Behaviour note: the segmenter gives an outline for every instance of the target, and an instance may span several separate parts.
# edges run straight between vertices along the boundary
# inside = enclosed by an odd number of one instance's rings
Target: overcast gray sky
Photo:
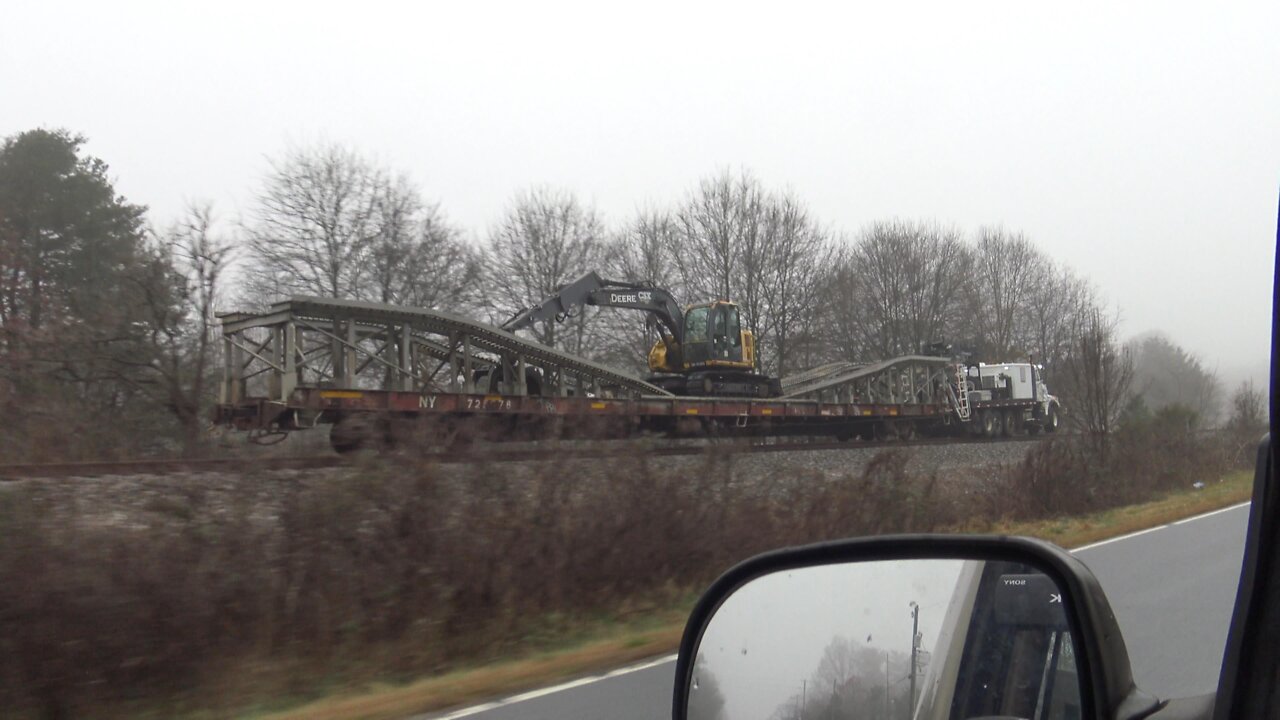
[[[1248,3],[842,3],[839,9],[807,4],[581,3],[189,3],[10,3],[0,24],[0,135],[37,127],[64,127],[90,136],[89,151],[109,162],[120,190],[164,225],[192,199],[212,199],[227,219],[244,212],[268,158],[290,144],[345,142],[408,174],[459,224],[480,237],[516,191],[536,183],[563,186],[594,202],[612,223],[626,220],[638,206],[674,204],[702,177],[727,167],[752,169],[767,186],[792,189],[831,229],[852,233],[877,218],[935,219],[971,231],[988,222],[1024,231],[1052,256],[1091,278],[1121,310],[1126,334],[1161,329],[1233,380],[1239,370],[1260,368],[1267,358],[1280,148],[1280,1]]]

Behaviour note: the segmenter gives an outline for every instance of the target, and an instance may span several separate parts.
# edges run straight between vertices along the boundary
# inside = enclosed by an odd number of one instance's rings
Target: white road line
[[[620,676],[637,672],[675,661],[678,656],[674,654],[638,664],[617,669],[601,675],[591,676],[494,701],[461,709],[449,714],[441,716],[419,715],[410,720],[455,720],[491,710]],[[1247,501],[1239,504],[1176,521],[1171,523],[1142,530],[1075,548],[1068,552],[1075,553],[1147,534],[1176,525],[1180,525],[1249,506],[1251,502]]]
[[[605,674],[601,679],[609,678],[627,674],[651,668],[663,664],[675,661],[677,657],[676,653],[663,657],[641,664],[615,670]]]
[[[1171,525],[1180,525],[1204,518],[1216,515],[1249,506],[1251,501],[1248,501],[1232,506],[1213,511],[1196,516],[1176,521]]]
[[[1069,551],[1075,553],[1147,534],[1174,526],[1180,525],[1249,506],[1251,502],[1247,501],[1232,506],[1194,516],[1170,523],[1142,530],[1075,548]]]
[[[1112,538],[1072,549],[1068,552],[1075,553],[1092,549],[1097,547],[1133,538],[1160,530],[1168,526],[1166,525],[1162,525],[1153,527]]]
[[[430,717],[434,720],[455,720],[480,713],[544,696],[608,679],[641,671],[676,661],[677,655],[673,654],[638,664],[616,669],[602,675],[589,676],[557,685],[535,690],[479,705],[464,708],[443,716],[418,715],[410,720],[425,720]]]
[[[472,706],[438,718],[438,720],[452,720],[465,717],[501,707],[503,703],[497,702],[490,702],[480,705]],[[414,716],[409,720],[418,720],[421,718],[428,718],[433,716],[427,715]]]

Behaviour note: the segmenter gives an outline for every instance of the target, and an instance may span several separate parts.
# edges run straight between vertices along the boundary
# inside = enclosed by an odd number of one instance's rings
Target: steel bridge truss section
[[[952,366],[949,360],[940,357],[922,356],[904,356],[876,363],[864,365],[837,363],[791,378],[784,384],[783,399],[811,399],[826,403],[858,404],[867,403],[901,405],[950,403],[948,371]]]
[[[857,369],[863,366],[849,362],[834,362],[801,371],[780,379],[783,395],[786,395],[794,391],[803,391],[803,388],[831,377]]]
[[[491,326],[447,312],[355,301],[295,296],[260,314],[232,313],[221,315],[225,363],[220,402],[231,406],[251,397],[265,397],[272,402],[287,403],[295,389],[376,390],[428,393],[498,393],[521,397],[531,390],[524,378],[536,376],[538,394],[551,396],[590,395],[597,397],[670,396],[663,389],[595,362],[551,348]]]

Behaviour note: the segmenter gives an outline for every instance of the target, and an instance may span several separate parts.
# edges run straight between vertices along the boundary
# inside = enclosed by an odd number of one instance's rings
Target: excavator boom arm
[[[683,319],[679,304],[669,292],[646,283],[635,283],[603,279],[593,271],[562,287],[554,294],[532,307],[523,310],[505,323],[502,328],[513,332],[539,322],[558,321],[584,305],[626,308],[640,310],[652,314],[667,334],[677,343],[681,342],[684,334]]]

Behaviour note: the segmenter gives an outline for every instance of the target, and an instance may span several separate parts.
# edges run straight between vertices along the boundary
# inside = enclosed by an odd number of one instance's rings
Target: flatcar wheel
[[[388,448],[388,428],[386,419],[378,417],[370,413],[355,413],[341,419],[331,427],[330,434],[331,447],[340,454],[347,454],[363,450],[380,451]]]
[[[891,426],[886,421],[880,421],[873,424],[874,432],[874,439],[879,442],[885,442],[897,439],[897,434]]]
[[[915,424],[909,421],[899,421],[895,428],[896,434],[898,438],[904,441],[910,441],[916,438],[916,428]]]

